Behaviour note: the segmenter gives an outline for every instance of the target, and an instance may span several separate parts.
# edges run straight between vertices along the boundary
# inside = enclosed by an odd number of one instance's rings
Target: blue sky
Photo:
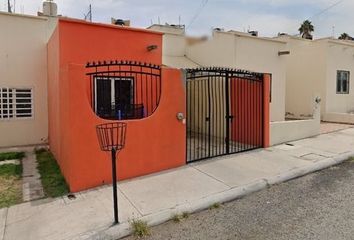
[[[337,2],[337,0],[208,0],[105,0],[56,0],[60,14],[71,17],[82,18],[91,2],[93,9],[93,20],[99,22],[109,22],[111,17],[127,19],[131,20],[133,26],[141,27],[145,27],[149,26],[151,22],[158,23],[159,18],[161,23],[178,23],[180,15],[182,24],[190,25],[187,32],[193,35],[208,34],[213,27],[217,27],[242,31],[250,30],[258,30],[262,36],[274,36],[279,32],[286,32],[292,34],[296,34],[300,23],[307,18],[311,18],[315,27],[315,37],[321,37],[332,36],[334,28],[335,37],[344,31],[354,36],[354,28],[352,28],[352,22],[354,22],[354,0],[344,0],[334,7],[322,14],[312,17]],[[41,9],[42,0],[16,0],[16,11],[19,13],[34,14]],[[0,0],[0,10],[5,11],[7,0]],[[198,11],[200,13],[191,26],[190,26],[191,21]],[[202,9],[201,6],[207,1],[207,3]]]

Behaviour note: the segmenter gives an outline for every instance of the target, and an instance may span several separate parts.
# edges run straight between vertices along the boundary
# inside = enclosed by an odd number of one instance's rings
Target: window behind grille
[[[18,119],[29,118],[33,117],[33,90],[30,88],[16,88],[0,87],[0,120],[13,119]]]

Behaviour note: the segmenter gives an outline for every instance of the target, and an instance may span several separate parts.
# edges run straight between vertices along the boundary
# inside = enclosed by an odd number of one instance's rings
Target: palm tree
[[[339,37],[338,39],[343,40],[353,40],[353,39],[350,35],[346,33],[342,33]]]
[[[313,40],[313,36],[310,34],[314,31],[314,27],[311,22],[312,21],[306,20],[301,24],[301,25],[299,29],[300,35],[301,33],[302,38],[309,39]]]

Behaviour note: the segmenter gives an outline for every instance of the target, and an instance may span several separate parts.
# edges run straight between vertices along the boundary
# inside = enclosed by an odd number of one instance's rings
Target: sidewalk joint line
[[[223,184],[231,189],[233,188],[233,187],[220,180],[209,174],[199,169],[194,166],[190,166],[193,168],[201,173],[202,173],[211,178]]]
[[[118,184],[118,187],[120,191],[128,201],[138,212],[139,214],[140,212],[141,216],[145,216],[144,215],[137,207],[128,197],[119,186]]]

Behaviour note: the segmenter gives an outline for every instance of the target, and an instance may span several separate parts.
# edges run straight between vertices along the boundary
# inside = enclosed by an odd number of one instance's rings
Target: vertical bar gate
[[[263,74],[223,68],[203,68],[199,69],[187,69],[186,74],[187,116],[187,162],[191,162],[224,155],[246,151],[262,147],[263,145]]]

